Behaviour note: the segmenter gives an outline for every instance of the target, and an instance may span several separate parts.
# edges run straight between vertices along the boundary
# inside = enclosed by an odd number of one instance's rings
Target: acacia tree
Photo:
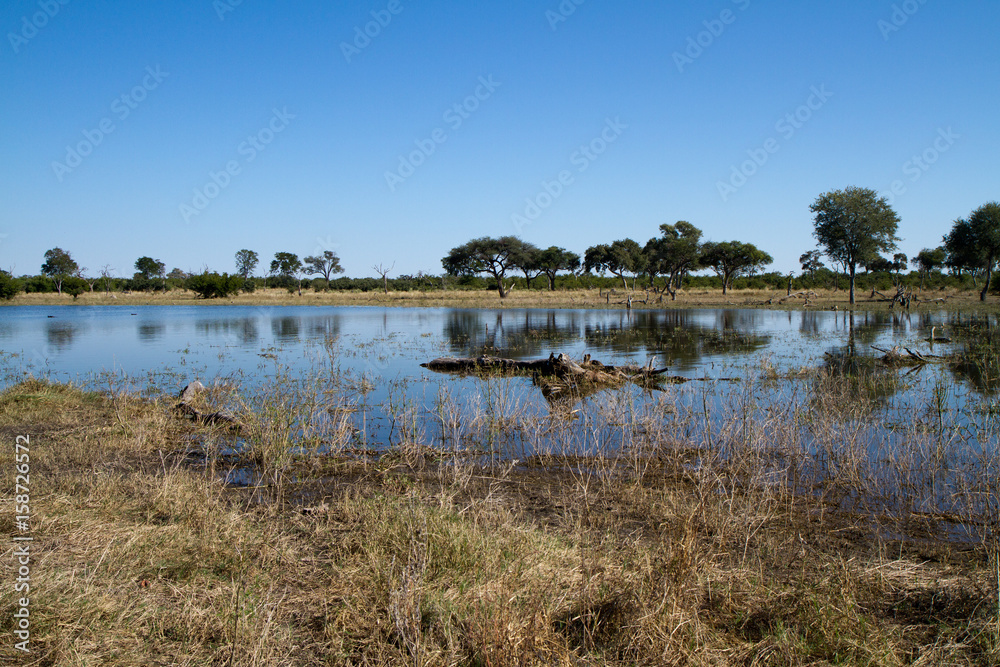
[[[812,250],[800,255],[799,259],[802,271],[809,274],[810,279],[815,278],[815,272],[826,267],[821,260],[821,253],[817,250]]]
[[[540,265],[541,251],[538,247],[529,242],[522,242],[520,249],[516,252],[513,258],[513,266],[525,274],[526,286],[529,290],[531,286],[531,280],[544,273]]]
[[[655,289],[655,278],[659,275],[666,276],[666,281],[658,297],[661,302],[665,291],[671,295],[671,300],[675,300],[681,276],[685,273],[698,268],[702,250],[700,240],[703,232],[687,221],[679,221],[673,225],[660,224],[661,236],[649,240],[643,250],[646,270],[649,274]]]
[[[146,280],[163,277],[165,271],[165,264],[161,261],[152,258],[147,256],[143,256],[136,260],[134,267],[139,274]]]
[[[984,302],[991,283],[992,272],[1000,256],[1000,203],[993,201],[980,206],[966,219],[955,220],[952,229],[944,239],[950,264],[975,271],[982,270],[985,275],[984,285],[980,293],[980,300]]]
[[[55,284],[58,293],[62,294],[63,283],[68,277],[75,276],[79,271],[79,265],[72,258],[68,252],[58,247],[46,251],[44,257],[46,261],[41,267],[41,273],[51,278]]]
[[[509,286],[504,284],[506,272],[517,267],[517,259],[525,243],[515,236],[505,236],[499,238],[483,237],[475,239],[454,248],[442,260],[442,264],[447,273],[454,276],[471,276],[488,272],[496,281],[497,289],[501,298],[506,298],[513,288],[513,283]]]
[[[925,248],[920,251],[917,256],[909,260],[918,270],[920,277],[920,289],[923,290],[925,278],[933,271],[944,265],[947,258],[947,254],[944,247],[940,247],[933,249],[929,249]]]
[[[633,277],[633,291],[636,276],[644,270],[645,260],[642,247],[634,240],[626,238],[626,239],[616,241],[609,245],[603,244],[589,247],[585,252],[584,259],[584,270],[588,273],[595,269],[601,272],[608,271],[623,281],[624,290],[628,290],[628,283],[625,276],[630,273]]]
[[[550,292],[555,290],[555,280],[556,276],[559,271],[576,271],[580,266],[580,257],[578,254],[556,246],[552,246],[540,252],[538,263],[539,268],[547,277]]]
[[[304,258],[304,273],[311,275],[321,274],[325,279],[329,289],[331,275],[336,274],[343,273],[344,269],[341,267],[339,258],[336,253],[330,250],[325,250],[322,255],[316,256],[308,256]]]
[[[723,294],[726,294],[734,278],[760,269],[773,262],[773,258],[767,253],[757,248],[752,244],[736,241],[708,242],[702,246],[701,265],[711,268],[723,279]]]
[[[819,243],[833,260],[844,264],[849,272],[850,284],[850,303],[855,304],[855,280],[857,264],[864,264],[882,252],[889,252],[895,249],[898,238],[896,234],[899,218],[884,196],[880,197],[872,189],[850,186],[842,190],[832,191],[820,195],[809,209],[815,214],[814,234]]]
[[[276,252],[275,259],[270,262],[270,274],[282,279],[283,284],[291,291],[292,289],[292,283],[297,283],[299,297],[301,295],[301,277],[299,275],[303,268],[302,263],[297,256],[297,254],[285,252]]]

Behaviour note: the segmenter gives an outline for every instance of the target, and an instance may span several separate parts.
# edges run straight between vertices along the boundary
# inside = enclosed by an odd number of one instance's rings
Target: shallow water
[[[385,376],[430,377],[418,364],[437,355],[472,356],[482,353],[526,359],[561,352],[578,357],[586,352],[611,362],[632,361],[670,367],[673,374],[689,377],[718,377],[735,369],[760,366],[765,359],[781,371],[814,364],[826,352],[839,352],[851,347],[864,354],[872,344],[882,347],[900,345],[940,354],[948,352],[954,344],[927,344],[930,328],[961,320],[961,316],[944,312],[908,314],[742,310],[668,310],[664,311],[415,309],[360,307],[266,307],[206,306],[68,307],[26,306],[0,309],[0,346],[8,372],[29,372],[89,384],[101,373],[112,372],[138,378],[165,371],[184,378],[208,380],[240,371],[264,379],[269,361],[279,361],[294,370],[308,369],[310,348],[333,344],[346,354],[339,359],[345,369]]]
[[[40,307],[0,308],[0,382],[6,386],[30,375],[101,390],[131,389],[147,395],[175,394],[192,379],[227,388],[216,395],[222,407],[258,413],[277,405],[277,414],[294,413],[291,439],[295,447],[380,449],[413,442],[508,460],[555,452],[582,455],[676,447],[693,451],[692,471],[712,462],[741,460],[761,484],[782,484],[798,492],[819,493],[842,508],[903,516],[915,512],[945,518],[958,526],[1000,515],[997,379],[967,374],[947,362],[890,371],[873,362],[873,347],[907,347],[922,354],[946,355],[960,345],[960,334],[949,344],[929,343],[931,327],[959,334],[970,318],[957,313],[858,313],[749,310],[497,310],[416,308],[177,306],[143,307]],[[419,366],[434,357],[488,355],[527,359],[563,352],[577,359],[588,353],[606,363],[651,364],[689,382],[652,391],[632,385],[586,397],[545,397],[529,377],[481,378],[436,374]],[[245,468],[229,471],[230,482],[253,482],[258,472]],[[227,446],[230,451],[251,445],[239,440]],[[822,385],[833,378],[833,400]],[[841,489],[829,482],[855,478]]]

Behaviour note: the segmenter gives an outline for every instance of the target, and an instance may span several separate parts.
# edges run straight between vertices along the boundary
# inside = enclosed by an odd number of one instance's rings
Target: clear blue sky
[[[46,250],[59,245],[96,275],[104,264],[129,277],[136,259],[146,254],[187,271],[233,271],[235,251],[246,247],[261,254],[261,275],[275,252],[337,251],[348,276],[373,275],[372,264],[395,264],[393,274],[442,271],[440,260],[451,248],[475,237],[517,234],[539,246],[560,245],[581,253],[590,245],[630,236],[641,243],[658,234],[658,225],[686,219],[705,231],[705,239],[750,241],[775,256],[774,270],[798,270],[798,255],[815,247],[809,206],[821,192],[856,185],[894,194],[904,253],[936,246],[953,221],[998,197],[1000,6],[995,2],[789,2],[730,0],[695,3],[589,0],[455,2],[431,0],[345,2],[244,0],[7,0],[0,11],[0,75],[3,160],[0,164],[0,268],[37,274]]]

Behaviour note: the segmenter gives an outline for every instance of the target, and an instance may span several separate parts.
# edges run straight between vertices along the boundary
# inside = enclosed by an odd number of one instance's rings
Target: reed
[[[425,413],[400,386],[386,406],[369,405],[359,387],[386,379],[353,377],[327,362],[307,379],[278,373],[265,391],[242,393],[237,382],[215,388],[206,400],[231,408],[246,430],[236,435],[173,417],[170,397],[144,398],[122,389],[101,394],[29,379],[0,393],[0,438],[32,434],[32,523],[39,578],[32,592],[32,656],[16,654],[9,642],[0,647],[0,659],[11,664],[345,665],[708,664],[986,665],[1000,662],[1000,559],[996,545],[998,464],[996,408],[989,397],[958,411],[947,394],[903,411],[887,426],[884,394],[857,390],[879,380],[826,369],[789,381],[749,372],[738,383],[697,382],[646,395],[638,387],[606,392],[548,410],[502,377],[482,379],[477,401],[442,390]],[[394,424],[391,442],[367,443],[356,425],[382,419]],[[225,467],[250,466],[255,476],[248,485],[225,484]],[[10,637],[13,600],[0,599],[0,632]],[[0,466],[13,466],[13,447],[3,448]],[[0,515],[0,527],[14,531],[10,512]]]

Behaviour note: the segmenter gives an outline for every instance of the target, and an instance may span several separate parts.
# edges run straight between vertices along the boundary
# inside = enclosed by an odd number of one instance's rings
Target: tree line
[[[737,279],[755,276],[773,261],[771,255],[750,243],[739,241],[702,241],[703,231],[687,221],[659,225],[659,235],[642,244],[627,238],[588,247],[582,256],[557,245],[542,249],[515,236],[476,238],[452,249],[441,261],[446,273],[439,279],[421,274],[393,279],[394,287],[426,289],[444,286],[446,275],[470,283],[480,275],[489,278],[502,299],[522,280],[529,290],[534,280],[544,275],[550,290],[556,289],[557,276],[609,275],[626,290],[635,290],[638,278],[662,300],[667,295],[676,300],[677,290],[699,270],[713,270],[725,294]],[[870,189],[853,186],[821,194],[810,207],[818,247],[800,255],[801,276],[813,280],[828,273],[849,278],[850,302],[854,304],[858,269],[871,273],[891,275],[898,285],[909,262],[917,271],[921,289],[928,278],[944,269],[959,279],[969,275],[984,301],[992,283],[992,273],[1000,257],[1000,202],[986,202],[965,218],[956,219],[938,247],[923,249],[912,259],[897,251],[899,218],[887,200]],[[107,264],[96,275],[78,264],[67,250],[57,247],[46,251],[39,275],[17,277],[0,270],[0,298],[11,299],[20,291],[70,293],[74,298],[89,290],[159,291],[174,288],[190,289],[203,298],[224,297],[263,286],[284,288],[301,294],[304,276],[314,276],[310,284],[315,289],[389,289],[392,267],[381,264],[371,267],[382,279],[333,279],[343,272],[338,255],[330,250],[300,259],[294,252],[276,252],[264,279],[253,276],[261,260],[257,252],[243,248],[236,253],[234,274],[205,270],[193,275],[176,268],[167,273],[165,263],[148,255],[136,259],[132,278],[116,278]],[[837,270],[830,272],[822,261],[825,256]],[[780,275],[767,273],[773,283]]]
[[[712,269],[719,278],[724,295],[738,277],[754,275],[773,262],[771,255],[750,243],[739,241],[701,242],[703,232],[688,221],[660,225],[660,236],[649,239],[644,246],[629,238],[592,246],[586,250],[581,264],[579,255],[555,246],[542,250],[514,236],[476,238],[451,250],[441,261],[447,273],[455,276],[490,275],[501,298],[505,298],[516,283],[506,280],[509,272],[523,271],[528,287],[533,276],[545,274],[552,290],[557,271],[609,273],[620,280],[624,289],[634,291],[637,278],[644,277],[646,288],[675,299],[683,278],[699,270]],[[826,269],[821,258],[827,257],[848,276],[850,304],[856,301],[857,270],[860,266],[865,272],[894,273],[898,280],[909,259],[904,253],[894,253],[891,260],[882,255],[897,250],[899,217],[887,200],[871,189],[853,186],[821,194],[810,206],[818,248],[800,255],[802,272],[812,277]],[[940,247],[923,249],[910,262],[918,271],[922,287],[927,276],[943,267],[959,277],[965,272],[972,276],[974,283],[983,276],[980,299],[984,301],[990,288],[992,272],[1000,257],[1000,204],[994,201],[979,207],[966,218],[956,220]]]
[[[57,247],[46,251],[39,275],[15,278],[8,272],[0,270],[0,298],[10,299],[20,292],[53,292],[69,294],[75,298],[87,291],[124,291],[153,292],[179,288],[188,289],[205,298],[227,297],[242,292],[253,292],[262,282],[252,275],[260,262],[258,252],[242,248],[235,255],[236,272],[232,274],[215,272],[206,268],[199,274],[189,274],[176,267],[167,274],[165,262],[146,256],[138,258],[134,264],[135,272],[131,278],[114,277],[111,265],[104,265],[96,276],[80,265],[67,250]],[[328,286],[334,274],[343,273],[339,258],[335,252],[327,250],[320,254],[301,259],[294,253],[278,251],[270,263],[268,275],[262,285],[269,287],[281,287],[301,293],[303,275],[322,276]]]

